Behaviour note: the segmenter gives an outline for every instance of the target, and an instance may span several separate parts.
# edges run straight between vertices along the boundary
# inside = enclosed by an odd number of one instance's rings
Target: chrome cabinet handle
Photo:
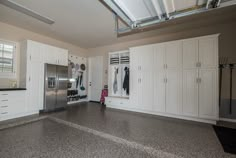
[[[1,100],[4,101],[9,101],[7,99],[5,100]]]
[[[4,95],[9,95],[7,94],[1,94]]]
[[[199,77],[199,83],[203,82],[202,81],[201,77],[200,79]]]
[[[1,108],[5,108],[9,106],[1,106]]]
[[[201,62],[197,62],[196,64],[197,65],[195,66],[200,68],[201,66]]]
[[[4,113],[0,113],[3,114],[8,114],[8,112],[2,112]]]
[[[201,78],[197,78],[197,80],[196,80],[198,84],[200,84],[202,80]]]

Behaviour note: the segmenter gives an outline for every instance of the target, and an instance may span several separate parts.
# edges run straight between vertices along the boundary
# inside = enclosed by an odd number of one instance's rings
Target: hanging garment
[[[129,68],[125,67],[124,71],[125,69],[125,75],[123,84],[123,88],[126,92],[127,95],[129,95]]]
[[[114,75],[113,89],[114,94],[116,94],[116,93],[118,90],[118,85],[117,78],[118,72],[118,68],[115,68]]]

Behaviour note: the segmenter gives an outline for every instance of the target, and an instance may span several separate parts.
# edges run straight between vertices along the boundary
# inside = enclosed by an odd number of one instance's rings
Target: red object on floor
[[[100,103],[103,103],[104,105],[105,101],[105,97],[109,96],[108,95],[108,89],[103,89],[101,94]]]

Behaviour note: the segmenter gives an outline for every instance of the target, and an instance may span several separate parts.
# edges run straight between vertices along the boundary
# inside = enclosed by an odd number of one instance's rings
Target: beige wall
[[[20,62],[19,58],[20,54],[20,42],[26,39],[29,39],[43,43],[55,46],[62,48],[68,49],[69,51],[69,53],[74,54],[80,56],[86,57],[87,55],[87,50],[71,44],[64,42],[45,36],[26,30],[4,23],[0,22],[0,39],[15,42],[17,47],[16,57],[17,55],[16,66],[17,64],[16,70],[17,74],[17,78],[13,79],[7,79],[0,78],[0,87],[6,87],[10,85],[11,81],[12,80],[17,80],[18,82],[19,76],[19,70]]]
[[[108,66],[108,52],[110,52],[128,49],[129,47],[148,44],[156,43],[174,40],[188,38],[200,36],[213,34],[220,33],[219,42],[219,56],[229,57],[232,61],[236,62],[236,23],[234,22],[235,23],[220,24],[212,26],[203,27],[191,30],[188,30],[180,32],[168,34],[164,34],[153,36],[155,37],[148,38],[122,43],[107,46],[88,49],[89,53],[88,51],[89,56],[96,56],[100,55],[104,57],[104,75],[103,76],[104,80],[104,84],[107,84],[108,75],[105,72],[107,70]],[[225,89],[223,94],[227,96],[229,91],[227,86],[228,80],[226,80],[224,84]],[[236,85],[235,83],[234,89],[236,90]]]

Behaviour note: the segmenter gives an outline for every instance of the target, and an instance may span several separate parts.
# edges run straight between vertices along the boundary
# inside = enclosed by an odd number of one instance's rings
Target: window
[[[15,51],[16,45],[13,43],[0,40],[0,77],[3,78],[10,78],[15,77]]]

